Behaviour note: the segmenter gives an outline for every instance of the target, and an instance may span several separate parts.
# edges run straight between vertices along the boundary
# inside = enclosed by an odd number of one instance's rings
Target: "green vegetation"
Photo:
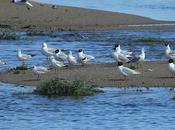
[[[147,42],[154,43],[161,42],[165,42],[165,40],[161,38],[157,38],[149,37],[144,37],[140,38],[134,41],[137,42]]]
[[[174,97],[173,95],[172,100],[175,100],[175,96]]]
[[[35,91],[36,94],[49,96],[50,97],[54,96],[52,97],[59,96],[72,96],[76,97],[83,96],[88,96],[93,95],[97,93],[102,93],[103,91],[94,87],[95,86],[89,86],[85,85],[85,83],[81,81],[77,80],[73,81],[69,80],[62,80],[55,78],[57,79],[53,79],[49,81],[47,81],[38,86]]]
[[[28,70],[29,69],[25,66],[18,66],[15,68],[13,68],[9,70],[9,72],[13,72],[13,74],[20,74],[20,71]]]
[[[44,32],[39,32],[35,31],[33,32],[27,32],[26,35],[29,36],[46,36],[48,34]]]
[[[0,40],[20,40],[20,36],[14,33],[1,33],[0,36]]]
[[[130,66],[129,64],[129,68],[135,70],[137,68],[135,66],[131,64]]]

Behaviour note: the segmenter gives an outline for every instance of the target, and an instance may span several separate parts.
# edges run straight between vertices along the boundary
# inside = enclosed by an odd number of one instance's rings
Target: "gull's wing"
[[[138,71],[136,71],[126,67],[123,67],[122,71],[127,74],[129,75],[134,74],[142,74]]]
[[[37,70],[40,71],[48,72],[48,69],[46,67],[42,66],[37,66]]]
[[[123,62],[129,62],[131,60],[124,55],[125,54],[120,53],[118,55],[119,60]]]
[[[22,53],[22,57],[26,59],[29,59],[33,57],[31,55],[23,54]]]
[[[90,60],[94,60],[96,58],[94,56],[85,54],[84,56],[88,59]]]

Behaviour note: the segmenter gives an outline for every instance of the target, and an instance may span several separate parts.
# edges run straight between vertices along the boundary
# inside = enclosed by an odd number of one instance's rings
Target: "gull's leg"
[[[37,78],[37,80],[40,80],[40,75],[38,73]]]

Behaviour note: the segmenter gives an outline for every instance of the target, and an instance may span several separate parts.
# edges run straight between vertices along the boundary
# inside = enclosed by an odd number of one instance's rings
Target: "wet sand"
[[[121,13],[116,13],[112,12],[89,9],[78,8],[62,6],[57,6],[57,8],[52,8],[52,5],[38,3],[34,2],[30,2],[32,3],[34,7],[29,10],[26,7],[26,6],[14,4],[15,3],[10,3],[10,0],[0,0],[0,31],[52,31],[75,30],[96,30],[103,29],[101,30],[112,29],[170,29],[175,28],[175,26],[173,25],[166,26],[146,27],[128,27],[128,25],[146,24],[165,23],[170,23],[172,22],[159,21],[144,17],[140,16],[133,15]]]
[[[142,72],[142,67],[140,67],[140,65],[138,70],[143,74],[137,75],[133,75],[128,77],[128,80],[124,80],[124,78],[121,74],[116,71],[116,64],[94,64],[83,66],[79,66],[60,68],[56,74],[54,70],[53,70],[41,76],[41,80],[37,80],[37,75],[36,75],[30,70],[25,71],[25,73],[21,72],[20,74],[15,74],[6,72],[0,74],[0,81],[7,83],[10,83],[20,85],[38,86],[41,83],[47,80],[55,78],[74,80],[81,80],[86,82],[87,83],[103,87],[175,87],[175,76],[174,76],[169,72],[167,62],[161,61],[157,61],[155,62],[145,62],[143,66],[143,70]],[[152,68],[152,71],[148,70]]]

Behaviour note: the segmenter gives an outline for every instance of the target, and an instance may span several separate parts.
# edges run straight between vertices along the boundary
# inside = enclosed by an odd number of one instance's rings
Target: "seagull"
[[[145,49],[143,48],[142,47],[141,52],[139,55],[133,56],[133,58],[127,63],[132,63],[137,62],[137,69],[139,67],[139,63],[142,63],[145,61]],[[140,66],[142,69],[143,72],[143,66],[144,65],[140,64]]]
[[[118,62],[118,69],[117,67],[118,72],[120,72],[125,78],[129,76],[129,75],[142,74],[138,71],[136,71],[131,69],[127,67],[124,67],[122,62]]]
[[[56,60],[53,55],[52,57],[51,55],[50,60],[52,65],[55,69],[55,73],[56,72],[58,67],[61,68],[59,67],[64,67],[65,66],[63,62],[61,61]]]
[[[167,57],[168,58],[175,60],[175,51],[171,50],[171,49],[168,43],[165,43],[166,49],[165,50],[165,54]]]
[[[31,60],[30,59],[34,56],[27,54],[22,54],[21,49],[17,49],[17,56],[18,60],[22,61],[23,63],[23,65],[25,65],[25,61]]]
[[[58,60],[66,61],[68,56],[66,56],[68,55],[63,52],[62,53],[62,49],[58,49],[56,50],[55,51],[55,59]]]
[[[141,62],[145,61],[145,49],[143,48],[142,47],[140,55],[137,55],[132,58],[130,62]]]
[[[56,49],[54,48],[48,48],[47,43],[43,43],[42,48],[42,54],[48,57],[56,55],[55,54]]]
[[[31,9],[29,8],[34,6],[27,0],[12,0],[11,2],[16,4],[25,5],[26,5],[27,9],[29,10]]]
[[[174,75],[175,73],[175,64],[172,62],[174,62],[173,59],[169,59],[168,63],[169,62],[168,68],[169,67],[170,72]]]
[[[90,55],[84,54],[83,49],[79,49],[78,52],[79,52],[78,55],[80,61],[83,65],[87,63],[87,62],[95,59],[95,57]]]
[[[113,58],[118,62],[122,62],[126,63],[130,61],[131,60],[130,57],[128,57],[125,55],[121,53],[120,54],[120,50],[115,48],[114,47]]]
[[[115,44],[115,48],[118,52],[123,54],[127,56],[128,58],[133,52],[126,50],[122,50],[119,44]]]
[[[77,64],[77,60],[76,57],[73,56],[71,51],[70,50],[67,58],[67,59],[70,65],[76,65]]]
[[[40,75],[43,74],[47,73],[48,72],[50,71],[45,67],[43,66],[35,66],[35,65],[31,68],[33,68],[32,71],[39,76],[37,77],[38,81],[40,79]]]

